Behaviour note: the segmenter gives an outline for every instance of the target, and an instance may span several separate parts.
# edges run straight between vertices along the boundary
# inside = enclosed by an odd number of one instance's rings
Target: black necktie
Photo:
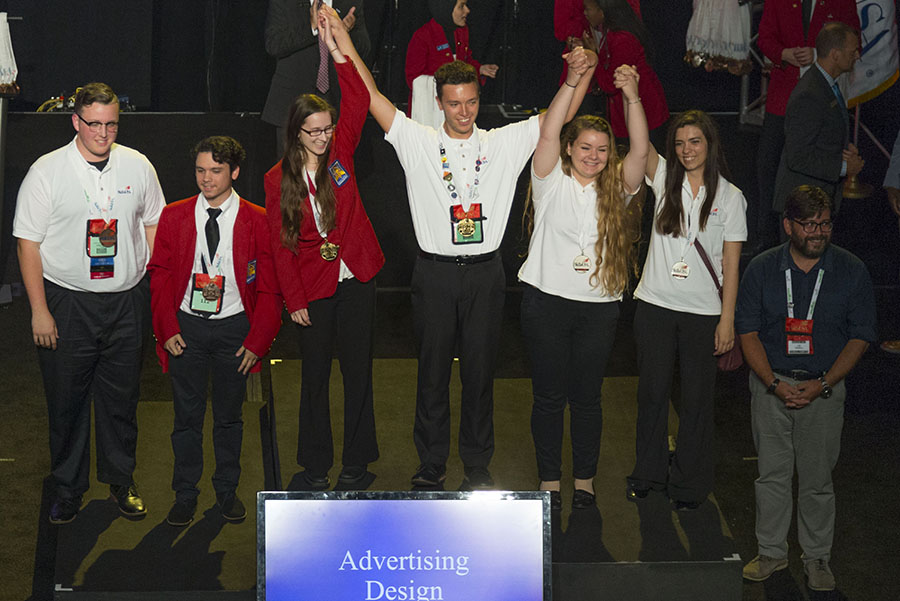
[[[218,224],[216,220],[222,212],[222,210],[218,208],[208,208],[207,211],[209,215],[209,218],[205,226],[205,230],[210,261],[213,261],[219,242],[220,237]]]
[[[808,35],[809,28],[811,17],[812,0],[802,0],[802,18],[804,38]]]

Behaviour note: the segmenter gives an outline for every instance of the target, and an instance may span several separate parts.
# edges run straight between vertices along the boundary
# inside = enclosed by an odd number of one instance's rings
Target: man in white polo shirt
[[[108,484],[121,512],[130,517],[146,515],[146,509],[133,480],[137,434],[136,410],[138,399],[143,334],[149,307],[149,282],[144,278],[156,228],[165,201],[153,166],[139,152],[115,144],[119,123],[119,99],[107,84],[90,83],[77,91],[72,123],[77,135],[71,143],[39,158],[30,168],[19,191],[13,229],[17,241],[20,268],[32,311],[32,328],[39,359],[49,411],[51,466],[56,496],[48,515],[52,524],[72,522],[78,512],[83,494],[89,487],[91,397],[94,401],[98,479]]]
[[[459,454],[465,469],[462,490],[492,488],[494,483],[488,468],[493,452],[493,376],[499,342],[506,283],[499,247],[505,231],[519,175],[538,144],[542,115],[492,130],[481,130],[475,126],[480,100],[478,74],[472,66],[458,60],[444,65],[435,73],[437,100],[446,120],[439,131],[415,122],[396,109],[378,90],[332,10],[330,17],[335,40],[342,52],[353,60],[367,85],[371,98],[370,110],[392,144],[405,171],[410,209],[419,250],[411,283],[414,330],[419,352],[414,440],[421,464],[411,480],[415,487],[442,487],[450,445],[449,381],[454,356],[458,353],[462,386],[459,445]],[[579,107],[589,82],[580,77],[597,56],[579,48],[566,57],[577,84],[563,83],[576,93],[558,94],[553,102],[570,102],[569,119]]]

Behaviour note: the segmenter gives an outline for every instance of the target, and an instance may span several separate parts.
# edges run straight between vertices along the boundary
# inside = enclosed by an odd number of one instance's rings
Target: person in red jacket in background
[[[414,81],[421,76],[433,76],[439,67],[455,60],[463,61],[473,66],[479,74],[482,86],[488,77],[495,78],[498,71],[498,64],[481,64],[473,58],[469,43],[469,32],[466,22],[470,10],[467,5],[467,0],[428,0],[428,6],[433,18],[414,33],[409,43],[406,56],[405,74],[410,93],[407,114],[418,120],[419,114],[413,114],[414,92]],[[436,104],[433,82],[424,88],[435,113],[436,127],[443,123],[443,116]]]
[[[669,113],[662,86],[647,57],[650,47],[649,33],[626,0],[583,0],[584,13],[591,30],[584,32],[582,39],[584,45],[598,53],[599,63],[594,75],[599,87],[607,94],[607,116],[615,136],[624,139],[628,135],[625,119],[622,92],[614,85],[614,72],[622,64],[633,66],[639,74],[639,93],[651,132],[666,123]]]
[[[243,424],[241,414],[248,373],[259,370],[258,358],[266,354],[280,326],[282,300],[275,279],[264,210],[239,197],[232,188],[245,153],[239,143],[230,137],[217,136],[205,139],[194,148],[196,181],[201,193],[167,206],[162,213],[150,262],[152,319],[162,371],[170,371],[173,392],[174,428],[171,437],[175,460],[172,486],[177,498],[166,519],[172,526],[186,526],[192,521],[197,504],[198,484],[203,472],[202,441],[208,382],[212,375],[213,442],[217,467],[212,478],[218,504],[226,521],[241,521],[247,513],[236,493],[239,479]]]
[[[304,490],[322,490],[330,486],[329,473],[334,457],[329,405],[329,385],[333,347],[337,344],[344,389],[344,429],[342,463],[338,484],[344,489],[366,487],[374,477],[367,472],[368,464],[378,459],[373,402],[372,367],[375,300],[375,276],[384,264],[384,257],[359,195],[355,178],[354,153],[359,142],[371,98],[353,62],[346,59],[335,44],[328,20],[320,18],[319,27],[336,68],[341,94],[340,118],[337,122],[334,108],[317,95],[305,94],[297,97],[289,110],[284,158],[265,174],[264,185],[276,275],[291,319],[301,327],[302,374],[297,461],[306,470],[297,475],[289,488]]]
[[[758,32],[758,47],[773,64],[768,85],[764,119],[759,141],[757,162],[759,195],[751,211],[754,215],[748,216],[748,230],[754,254],[776,244],[781,220],[773,213],[772,205],[775,192],[775,180],[785,140],[784,125],[788,98],[799,80],[801,73],[813,65],[815,58],[815,39],[825,23],[833,21],[843,22],[859,32],[861,28],[855,0],[805,0],[790,2],[768,0],[764,5]]]
[[[554,11],[554,32],[556,39],[567,44],[567,50],[574,46],[574,42],[580,42],[585,32],[589,30],[589,24],[585,16],[583,0],[555,0]],[[639,19],[641,19],[640,0],[627,0],[629,4]]]

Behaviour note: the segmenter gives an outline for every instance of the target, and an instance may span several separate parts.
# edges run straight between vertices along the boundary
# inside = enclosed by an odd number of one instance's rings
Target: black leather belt
[[[487,253],[475,255],[439,255],[419,250],[419,256],[423,259],[438,262],[453,263],[457,265],[470,265],[488,261],[499,255],[497,250]]]
[[[773,369],[773,372],[778,375],[790,378],[795,380],[802,381],[819,379],[826,372],[812,372],[804,370],[785,370]]]

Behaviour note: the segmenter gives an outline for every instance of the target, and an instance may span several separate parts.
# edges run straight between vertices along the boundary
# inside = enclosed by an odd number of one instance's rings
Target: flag
[[[900,60],[898,60],[898,34],[894,0],[857,0],[857,7],[861,28],[861,47],[860,60],[856,62],[850,77],[850,83],[845,95],[848,99],[847,105],[851,108],[874,98],[890,87],[900,76]]]

